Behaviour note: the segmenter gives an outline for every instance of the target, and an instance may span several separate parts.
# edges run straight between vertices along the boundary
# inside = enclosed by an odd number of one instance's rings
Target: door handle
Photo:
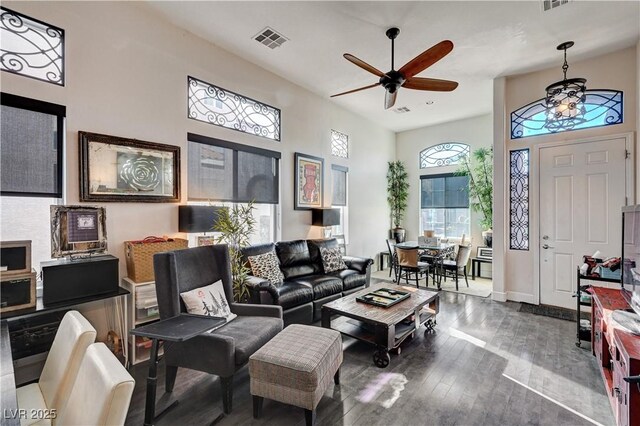
[[[542,248],[545,249],[556,248],[548,245],[549,244],[544,244],[543,243]]]

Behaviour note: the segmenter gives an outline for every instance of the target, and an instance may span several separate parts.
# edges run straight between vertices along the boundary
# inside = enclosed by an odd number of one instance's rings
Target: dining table
[[[444,259],[454,255],[456,244],[447,242],[443,242],[435,244],[416,241],[406,241],[401,243],[396,243],[394,247],[399,247],[405,249],[411,249],[418,248],[420,259],[428,261],[432,266],[432,275],[434,280],[437,284],[438,289],[441,290],[441,279]]]

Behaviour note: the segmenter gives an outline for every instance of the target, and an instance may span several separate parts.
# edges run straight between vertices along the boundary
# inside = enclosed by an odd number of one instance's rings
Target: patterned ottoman
[[[256,420],[261,415],[263,398],[265,398],[300,407],[305,409],[306,425],[312,425],[315,421],[315,409],[333,378],[336,385],[339,385],[339,369],[343,359],[342,340],[340,333],[334,330],[310,326],[294,324],[287,327],[251,356],[249,361],[250,386],[253,397],[253,413]]]

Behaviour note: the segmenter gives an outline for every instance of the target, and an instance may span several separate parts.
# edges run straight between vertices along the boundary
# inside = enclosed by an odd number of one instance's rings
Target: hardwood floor
[[[317,425],[570,425],[595,424],[610,425],[615,423],[594,358],[585,343],[582,349],[575,346],[575,323],[518,311],[519,303],[499,303],[486,299],[441,291],[441,308],[435,333],[424,334],[422,329],[415,339],[405,342],[400,356],[393,355],[389,368],[379,369],[372,364],[372,346],[346,338],[340,386],[331,385],[318,407]],[[176,397],[181,403],[158,421],[156,425],[207,425],[221,413],[221,397],[218,377],[180,368],[171,400]],[[220,420],[218,425],[278,425],[283,424],[304,425],[304,410],[265,399],[262,419],[253,420],[247,367],[235,375],[233,413]],[[126,425],[142,425],[147,365],[140,364],[131,370],[137,381]],[[159,369],[158,396],[164,394],[164,370],[162,362]],[[165,393],[158,406],[167,398]]]

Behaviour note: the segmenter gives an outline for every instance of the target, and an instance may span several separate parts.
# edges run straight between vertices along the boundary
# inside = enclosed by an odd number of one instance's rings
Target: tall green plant
[[[401,161],[388,162],[388,168],[387,179],[388,183],[387,187],[388,195],[387,199],[391,210],[391,218],[393,223],[396,228],[399,228],[402,222],[407,206],[409,191],[408,174],[407,174],[404,163]]]
[[[253,215],[254,206],[252,201],[246,205],[238,204],[228,208],[220,209],[214,228],[222,234],[216,239],[216,243],[223,243],[228,245],[229,251],[234,297],[235,301],[243,301],[247,299],[250,293],[247,283],[247,277],[250,272],[249,268],[243,262],[240,249],[249,245],[249,239],[255,229],[256,222]]]
[[[481,226],[485,229],[492,229],[493,205],[492,206],[493,193],[493,152],[492,148],[479,148],[474,150],[470,158],[466,156],[456,174],[469,177],[470,203],[471,208],[481,214]]]

